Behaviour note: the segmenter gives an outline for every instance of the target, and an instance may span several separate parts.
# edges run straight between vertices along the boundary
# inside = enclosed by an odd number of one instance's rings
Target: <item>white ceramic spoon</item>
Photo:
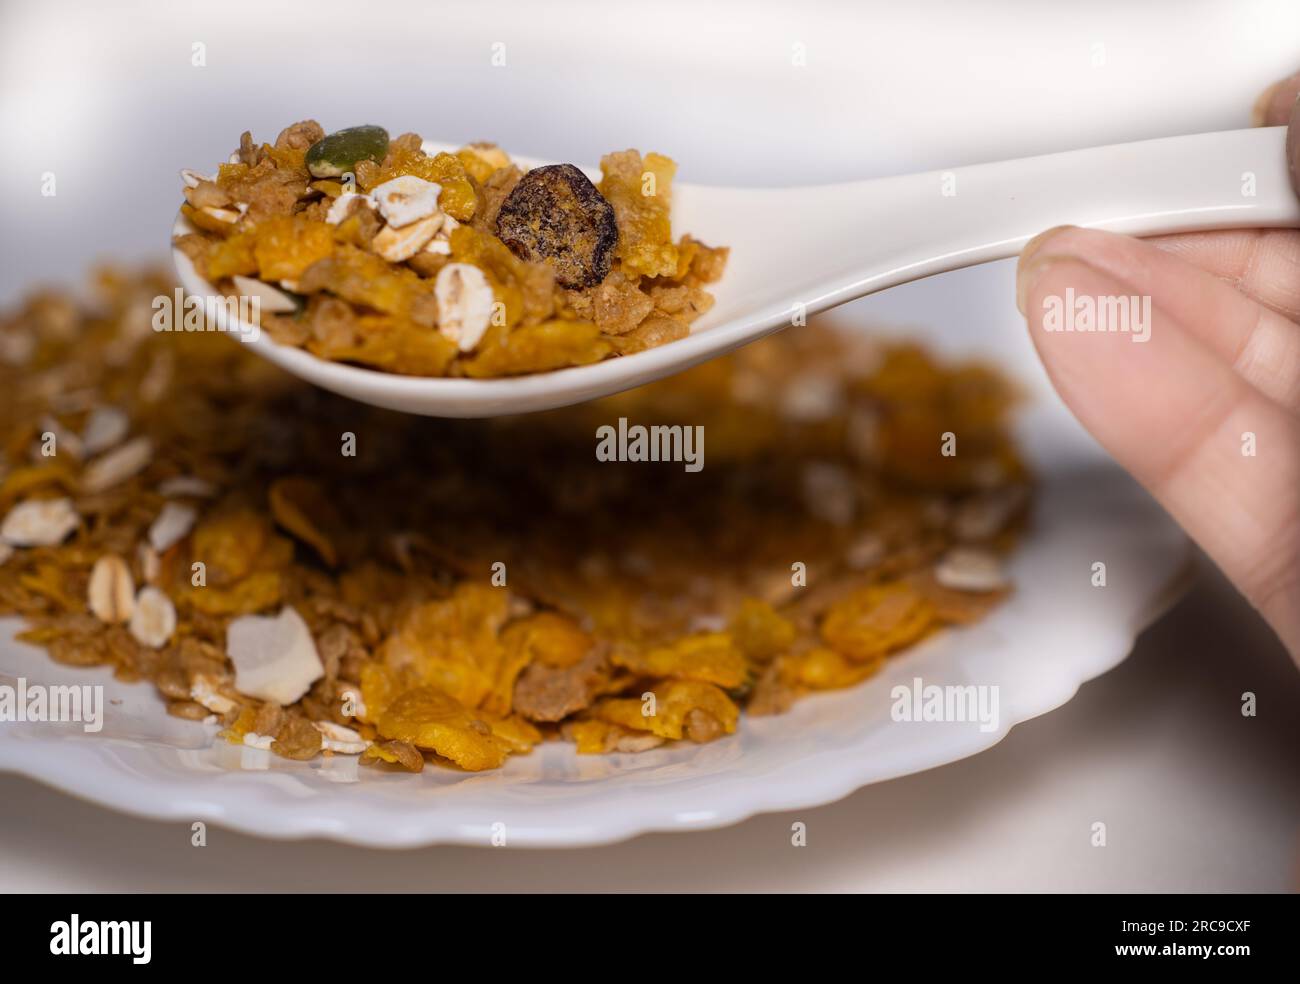
[[[741,188],[674,185],[673,231],[732,248],[724,278],[711,287],[717,302],[688,337],[644,352],[591,365],[527,376],[484,380],[407,377],[321,360],[300,349],[276,344],[264,333],[245,343],[282,368],[325,389],[374,405],[426,416],[477,417],[536,411],[589,400],[646,383],[705,361],[795,322],[797,315],[809,315],[880,290],[949,270],[1016,255],[1031,236],[1056,225],[1073,224],[1138,235],[1243,227],[1300,227],[1300,205],[1289,183],[1284,151],[1285,127],[1275,127],[1166,138],[925,173],[841,184],[787,188]],[[187,257],[173,250],[182,286],[193,295],[216,295],[217,289],[197,275]],[[178,216],[174,233],[189,231],[187,220]],[[426,143],[429,151],[455,148]]]

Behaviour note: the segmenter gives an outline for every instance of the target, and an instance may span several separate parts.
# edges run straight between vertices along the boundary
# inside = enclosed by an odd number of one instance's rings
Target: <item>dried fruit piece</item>
[[[104,554],[97,560],[92,568],[88,586],[88,606],[91,612],[102,621],[109,624],[119,624],[129,620],[134,612],[135,592],[134,581],[126,561],[118,554]]]
[[[306,151],[305,163],[312,176],[319,178],[337,177],[354,170],[361,160],[382,161],[388,152],[389,134],[384,128],[372,125],[362,125],[337,131],[320,139]]]
[[[236,670],[235,686],[239,693],[284,705],[296,702],[324,672],[310,630],[294,608],[287,606],[275,617],[246,615],[232,621],[227,628],[227,653]]]
[[[614,209],[585,175],[571,163],[539,167],[528,172],[502,204],[496,220],[496,233],[517,257],[532,262],[547,261],[555,266],[557,283],[570,288],[592,287],[601,282],[608,273],[619,234]]]

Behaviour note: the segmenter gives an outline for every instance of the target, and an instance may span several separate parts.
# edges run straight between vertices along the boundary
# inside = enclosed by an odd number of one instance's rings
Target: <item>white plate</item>
[[[1067,702],[1081,684],[1122,662],[1137,634],[1170,600],[1190,555],[1184,538],[1156,505],[1097,449],[1050,394],[1023,335],[1004,311],[1009,284],[995,275],[1001,305],[978,304],[984,274],[957,274],[938,282],[881,295],[873,320],[892,310],[939,317],[943,326],[921,332],[939,349],[986,352],[1025,382],[1032,396],[1019,424],[1021,442],[1042,483],[1031,530],[1009,566],[1018,589],[1009,601],[981,624],[937,636],[890,662],[880,675],[854,689],[810,697],[783,716],[742,720],[738,734],[713,743],[611,757],[575,756],[567,744],[544,745],[493,773],[467,774],[429,766],[420,776],[380,773],[346,757],[298,764],[212,740],[216,728],[169,718],[149,685],[121,685],[104,670],[77,670],[55,665],[39,650],[11,641],[16,620],[0,622],[0,683],[103,683],[108,701],[103,732],[87,736],[78,725],[0,723],[0,766],[112,808],[148,817],[187,823],[202,819],[268,838],[326,837],[371,846],[404,847],[440,843],[491,844],[494,837],[514,846],[578,846],[612,842],[650,831],[701,829],[734,823],[756,813],[810,807],[836,800],[861,786],[951,762],[992,746],[1015,724]],[[918,677],[926,684],[997,685],[1000,725],[987,732],[974,723],[892,722],[890,689]],[[1092,564],[1106,563],[1107,587],[1092,586]],[[952,316],[952,290],[966,302],[960,319]]]

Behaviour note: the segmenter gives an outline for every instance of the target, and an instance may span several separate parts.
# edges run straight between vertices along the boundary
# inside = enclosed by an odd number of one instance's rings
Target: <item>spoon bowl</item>
[[[754,189],[673,184],[673,227],[711,244],[732,247],[724,278],[709,287],[717,302],[684,339],[591,365],[517,377],[479,379],[402,376],[320,359],[240,323],[221,304],[213,305],[216,323],[282,369],[325,389],[379,407],[428,416],[481,417],[538,411],[590,400],[647,383],[706,361],[841,303],[933,274],[1016,255],[1030,238],[1047,228],[1070,223],[1140,236],[1241,227],[1300,227],[1300,203],[1291,188],[1284,149],[1285,127],[1274,127],[1165,138],[917,174],[821,186]],[[222,293],[197,274],[188,256],[172,250],[181,284],[190,295],[217,299]],[[179,214],[172,235],[194,231]],[[455,150],[453,146],[425,143],[427,151]],[[517,159],[526,168],[548,162]]]

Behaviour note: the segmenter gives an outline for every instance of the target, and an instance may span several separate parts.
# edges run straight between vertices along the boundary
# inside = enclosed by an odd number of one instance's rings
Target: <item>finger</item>
[[[1145,241],[1225,281],[1233,288],[1293,321],[1300,321],[1300,230],[1239,230],[1181,234],[1150,238]]]
[[[1274,84],[1267,89],[1257,98],[1252,111],[1252,125],[1257,126],[1275,126],[1288,125],[1292,109],[1300,95],[1300,71]]]
[[[1300,653],[1300,583],[1296,560],[1300,553],[1300,426],[1298,419],[1261,394],[1198,340],[1210,333],[1205,327],[1194,328],[1153,302],[1148,342],[1138,343],[1127,333],[1047,331],[1043,321],[1048,305],[1072,288],[1076,297],[1124,296],[1133,292],[1124,281],[1080,258],[1037,253],[1017,274],[1032,339],[1059,394],[1087,429],[1127,469],[1141,481],[1261,611],[1293,653]],[[1248,439],[1253,439],[1255,455],[1246,454]]]
[[[1041,257],[1078,258],[1104,272],[1124,287],[1123,295],[1150,294],[1154,306],[1166,312],[1192,336],[1254,388],[1292,412],[1300,412],[1300,326],[1243,295],[1219,278],[1182,261],[1179,257],[1148,242],[1108,232],[1072,227],[1061,227],[1043,233],[1027,244],[1021,259],[1021,268]]]

